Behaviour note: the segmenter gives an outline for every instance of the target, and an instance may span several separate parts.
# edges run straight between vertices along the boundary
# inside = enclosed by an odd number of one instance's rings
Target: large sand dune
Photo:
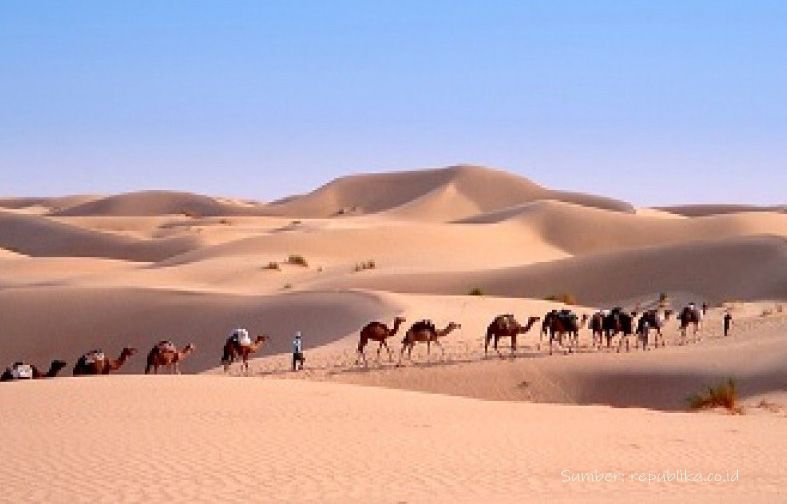
[[[719,303],[725,300],[787,299],[787,242],[783,237],[756,236],[714,241],[705,241],[682,244],[640,248],[594,254],[526,266],[483,271],[436,273],[398,273],[347,277],[341,284],[346,287],[361,287],[406,292],[456,294],[465,293],[476,286],[491,295],[542,298],[552,295],[567,293],[573,294],[581,303],[592,305],[612,305],[631,298],[652,296],[662,292],[691,292],[712,303]]]
[[[276,214],[303,217],[326,217],[348,213],[374,213],[386,211],[402,216],[438,219],[457,219],[480,212],[486,212],[541,199],[556,199],[588,206],[626,212],[634,211],[629,204],[602,197],[573,193],[548,190],[527,179],[496,170],[473,166],[456,166],[442,169],[367,175],[356,175],[338,179],[307,195],[293,197],[268,205],[267,210]]]

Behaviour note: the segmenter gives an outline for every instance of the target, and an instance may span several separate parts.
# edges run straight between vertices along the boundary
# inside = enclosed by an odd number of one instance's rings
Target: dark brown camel
[[[594,348],[600,348],[603,346],[604,326],[604,312],[600,311],[595,313],[590,317],[589,322],[589,327],[592,333],[592,343]]]
[[[488,347],[491,340],[494,339],[493,347],[499,356],[498,343],[501,337],[511,337],[511,351],[512,355],[516,352],[517,344],[517,334],[526,334],[541,317],[530,317],[526,325],[522,326],[511,314],[497,316],[490,324],[487,329],[485,340],[485,356],[488,352]]]
[[[386,341],[389,338],[394,336],[398,331],[402,323],[406,321],[405,317],[397,316],[394,320],[391,330],[384,323],[376,321],[368,323],[361,331],[357,350],[358,356],[356,362],[363,357],[364,366],[368,364],[364,350],[369,341],[374,341],[379,342],[377,353],[377,357],[379,362],[380,353],[383,346],[387,351],[389,356],[389,360],[393,362],[393,354]]]
[[[44,373],[37,366],[20,362],[15,363],[4,371],[0,377],[0,382],[10,381],[14,381],[22,379],[32,379],[53,378],[68,364],[64,361],[60,360],[53,360],[48,371]]]
[[[627,352],[630,348],[629,336],[633,334],[633,315],[625,312],[621,307],[612,308],[614,309],[602,311],[602,329],[607,342],[607,348],[610,348],[612,339],[620,333],[621,336],[617,350],[619,353],[625,339]]]
[[[100,350],[94,350],[85,354],[80,357],[73,370],[73,376],[103,375],[108,374],[119,369],[124,365],[128,358],[132,356],[137,352],[137,348],[128,347],[124,347],[118,359],[112,359],[108,357]]]
[[[661,346],[664,347],[665,343],[661,330],[666,320],[664,313],[657,310],[648,310],[642,314],[637,323],[637,329],[638,339],[642,340],[643,348],[647,349],[648,347],[649,334],[651,330],[656,330],[656,335],[654,339],[654,345],[657,349],[659,345],[659,341],[661,341]]]
[[[195,350],[195,345],[191,343],[188,344],[179,351],[171,341],[161,341],[152,348],[147,357],[147,361],[145,374],[149,374],[152,370],[154,374],[158,374],[158,368],[163,367],[169,370],[171,374],[180,374],[179,363]]]
[[[545,315],[542,326],[542,332],[545,328],[549,331],[550,351],[551,356],[553,353],[553,342],[557,339],[560,346],[563,346],[563,337],[568,335],[569,341],[568,353],[574,352],[572,346],[578,347],[579,330],[585,323],[588,319],[587,314],[582,315],[581,319],[574,313],[569,310],[552,310]]]
[[[260,335],[249,345],[241,345],[236,335],[234,334],[227,339],[224,347],[221,362],[224,367],[224,371],[228,372],[231,364],[239,358],[242,360],[241,369],[243,372],[248,373],[249,366],[248,363],[249,356],[255,353],[269,340],[269,336]]]
[[[444,355],[444,350],[439,340],[452,332],[453,330],[461,328],[460,324],[454,322],[450,322],[445,329],[438,330],[432,322],[427,320],[423,320],[413,324],[406,334],[402,341],[402,347],[400,353],[400,364],[405,350],[408,350],[408,360],[411,356],[411,352],[416,342],[423,342],[427,343],[427,355],[430,355],[430,351],[431,343],[435,343],[441,350],[442,355]]]
[[[694,340],[696,341],[698,332],[702,318],[701,312],[692,302],[688,306],[684,307],[678,315],[678,319],[680,324],[681,338],[681,344],[687,343],[687,329],[689,325],[693,325],[693,332]]]

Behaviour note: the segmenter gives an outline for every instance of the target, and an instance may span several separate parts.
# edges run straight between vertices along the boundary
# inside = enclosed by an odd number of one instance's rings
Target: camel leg
[[[383,345],[386,349],[388,353],[389,357],[389,362],[393,362],[393,355],[391,350],[387,344],[387,343],[384,339],[381,344],[382,347]]]
[[[512,337],[511,342],[511,352],[512,356],[515,356],[517,348],[517,338],[515,333]]]
[[[440,348],[441,352],[441,360],[443,360],[445,355],[444,347],[443,346],[439,341],[440,340],[435,340],[434,343]]]

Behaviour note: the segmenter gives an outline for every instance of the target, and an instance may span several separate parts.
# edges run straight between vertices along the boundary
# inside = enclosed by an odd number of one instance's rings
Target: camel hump
[[[178,351],[175,345],[172,341],[167,340],[161,340],[156,346],[159,352],[174,352]]]
[[[428,319],[424,319],[415,323],[412,328],[413,331],[435,331],[435,325],[432,321]]]
[[[87,364],[93,364],[98,361],[102,361],[105,359],[105,355],[102,350],[93,350],[86,353],[82,356],[80,360]]]

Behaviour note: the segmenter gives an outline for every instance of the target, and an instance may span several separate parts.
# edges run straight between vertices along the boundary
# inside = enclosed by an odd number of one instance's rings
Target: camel
[[[594,348],[601,348],[603,344],[605,311],[598,311],[591,316],[589,320],[589,327],[592,333],[592,343]]]
[[[32,379],[53,378],[68,364],[64,361],[60,360],[53,360],[48,371],[44,373],[36,366],[31,364],[27,364],[23,362],[16,362],[5,370],[0,377],[0,382],[10,381],[14,381],[22,379]]]
[[[195,345],[191,343],[187,344],[182,350],[178,350],[172,342],[164,340],[155,345],[148,354],[145,374],[149,374],[152,370],[154,374],[158,374],[158,367],[164,367],[169,369],[170,373],[180,374],[179,363],[195,350]]]
[[[104,375],[108,374],[119,369],[124,365],[128,358],[132,356],[137,352],[137,348],[128,347],[124,347],[118,359],[112,359],[108,357],[100,350],[94,350],[86,353],[80,357],[73,369],[73,376]]]
[[[391,330],[383,323],[375,321],[368,324],[361,330],[360,335],[357,352],[358,356],[356,363],[358,363],[358,359],[363,358],[364,365],[368,365],[364,350],[369,341],[374,341],[379,342],[377,353],[378,362],[381,350],[384,346],[388,353],[390,362],[393,362],[393,354],[386,341],[389,338],[394,336],[398,331],[402,323],[406,321],[405,317],[397,316],[394,320]]]
[[[437,330],[435,326],[431,321],[425,320],[414,323],[406,333],[402,341],[402,347],[400,353],[400,364],[405,350],[408,350],[408,359],[411,358],[411,352],[416,342],[427,342],[427,355],[430,355],[430,351],[431,343],[435,343],[441,350],[442,355],[444,355],[444,350],[439,340],[452,332],[453,330],[461,328],[460,324],[451,321],[444,330]]]
[[[696,342],[697,338],[697,333],[700,327],[700,324],[702,320],[702,312],[692,303],[682,309],[677,318],[680,324],[681,338],[681,344],[686,343],[686,335],[688,326],[693,324],[693,335]]]
[[[632,314],[627,313],[620,307],[616,307],[610,310],[606,310],[602,312],[602,329],[607,342],[607,348],[610,348],[612,339],[620,333],[621,336],[617,350],[619,353],[625,338],[627,352],[630,348],[629,336],[633,335],[633,318]]]
[[[578,347],[578,343],[579,329],[584,325],[588,318],[586,314],[582,315],[581,319],[574,313],[569,310],[564,309],[562,310],[552,310],[545,315],[542,325],[542,337],[544,332],[549,331],[550,355],[553,355],[553,342],[557,338],[559,345],[563,346],[563,335],[569,336],[569,344],[568,353],[573,352],[572,343]]]
[[[661,346],[664,347],[665,343],[661,330],[666,320],[666,316],[661,312],[657,310],[648,310],[642,314],[637,323],[637,333],[643,342],[643,348],[647,349],[650,330],[656,330],[656,335],[654,341],[654,345],[657,349],[659,345],[659,340],[661,340]]]
[[[223,365],[225,373],[229,371],[230,365],[238,358],[242,359],[241,368],[243,372],[248,373],[249,366],[248,361],[250,355],[256,353],[270,338],[265,335],[259,335],[250,345],[241,345],[237,335],[233,333],[227,340],[224,346],[221,362]]]
[[[512,355],[516,353],[517,339],[517,334],[526,334],[541,317],[530,317],[526,325],[522,326],[511,314],[497,316],[490,324],[487,329],[485,340],[485,356],[488,352],[488,347],[490,342],[494,337],[494,350],[500,355],[498,348],[498,342],[500,338],[507,337],[511,337],[511,351]]]

